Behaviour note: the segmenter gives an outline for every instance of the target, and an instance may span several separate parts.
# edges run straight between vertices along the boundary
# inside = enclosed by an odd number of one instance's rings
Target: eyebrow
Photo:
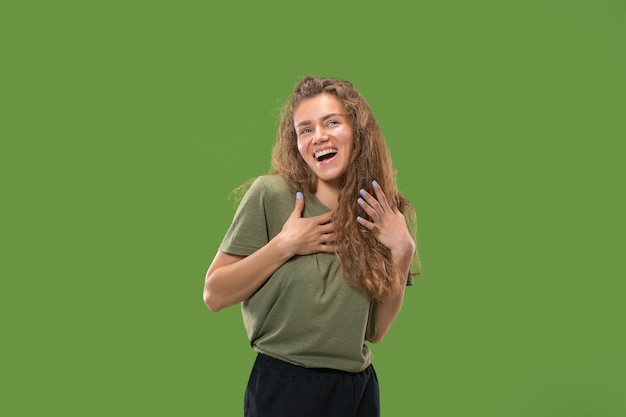
[[[321,120],[324,121],[328,119],[333,117],[338,116],[344,117],[344,115],[340,113],[331,113],[322,117]],[[295,127],[297,128],[303,125],[310,124],[312,123],[311,120],[305,120],[296,124]]]

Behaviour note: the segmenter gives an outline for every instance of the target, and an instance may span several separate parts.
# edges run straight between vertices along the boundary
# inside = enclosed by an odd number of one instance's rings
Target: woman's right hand
[[[321,252],[328,253],[332,253],[336,251],[336,247],[332,244],[334,237],[334,226],[331,222],[332,212],[309,218],[303,218],[302,213],[304,209],[304,197],[299,191],[296,196],[296,201],[294,209],[284,225],[281,231],[276,237],[281,243],[281,247],[286,251],[292,255],[307,255]]]
[[[288,218],[281,231],[263,247],[248,256],[240,256],[218,251],[206,275],[204,290],[204,301],[211,311],[217,311],[245,300],[252,296],[267,279],[288,260],[295,255],[305,255],[322,252],[331,253],[337,250],[332,244],[334,237],[334,227],[331,222],[332,212],[309,218],[303,218],[304,201],[301,193],[298,193],[294,210]]]

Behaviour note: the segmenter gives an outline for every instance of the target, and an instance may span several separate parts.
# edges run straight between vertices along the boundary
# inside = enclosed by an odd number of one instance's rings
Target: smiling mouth
[[[314,156],[316,158],[318,162],[326,161],[331,159],[337,154],[338,150],[333,148],[329,148],[331,149],[325,149],[321,151],[315,153]]]

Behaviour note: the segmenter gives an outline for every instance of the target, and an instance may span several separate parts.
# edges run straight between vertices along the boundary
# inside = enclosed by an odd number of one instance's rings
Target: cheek
[[[354,150],[354,140],[353,136],[350,131],[350,133],[346,135],[343,139],[343,144],[346,149],[350,152],[353,150]]]
[[[306,145],[305,141],[298,139],[297,143],[297,147],[298,151],[303,158],[304,158],[306,151],[307,146]]]

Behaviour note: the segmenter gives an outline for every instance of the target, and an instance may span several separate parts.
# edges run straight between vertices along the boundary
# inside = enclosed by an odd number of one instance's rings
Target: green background
[[[242,416],[242,397],[254,354],[248,346],[238,307],[211,314],[200,299],[204,274],[235,211],[228,193],[246,179],[266,172],[277,126],[277,111],[296,81],[309,74],[350,79],[369,101],[385,133],[398,171],[399,188],[416,206],[424,274],[407,293],[404,308],[386,340],[374,347],[384,416],[576,417],[626,415],[626,341],[624,335],[624,155],[626,95],[626,5],[622,0],[448,1],[404,2],[118,2],[4,2],[0,8],[0,171],[2,184],[1,341],[1,414],[12,416],[51,415],[80,416]]]

